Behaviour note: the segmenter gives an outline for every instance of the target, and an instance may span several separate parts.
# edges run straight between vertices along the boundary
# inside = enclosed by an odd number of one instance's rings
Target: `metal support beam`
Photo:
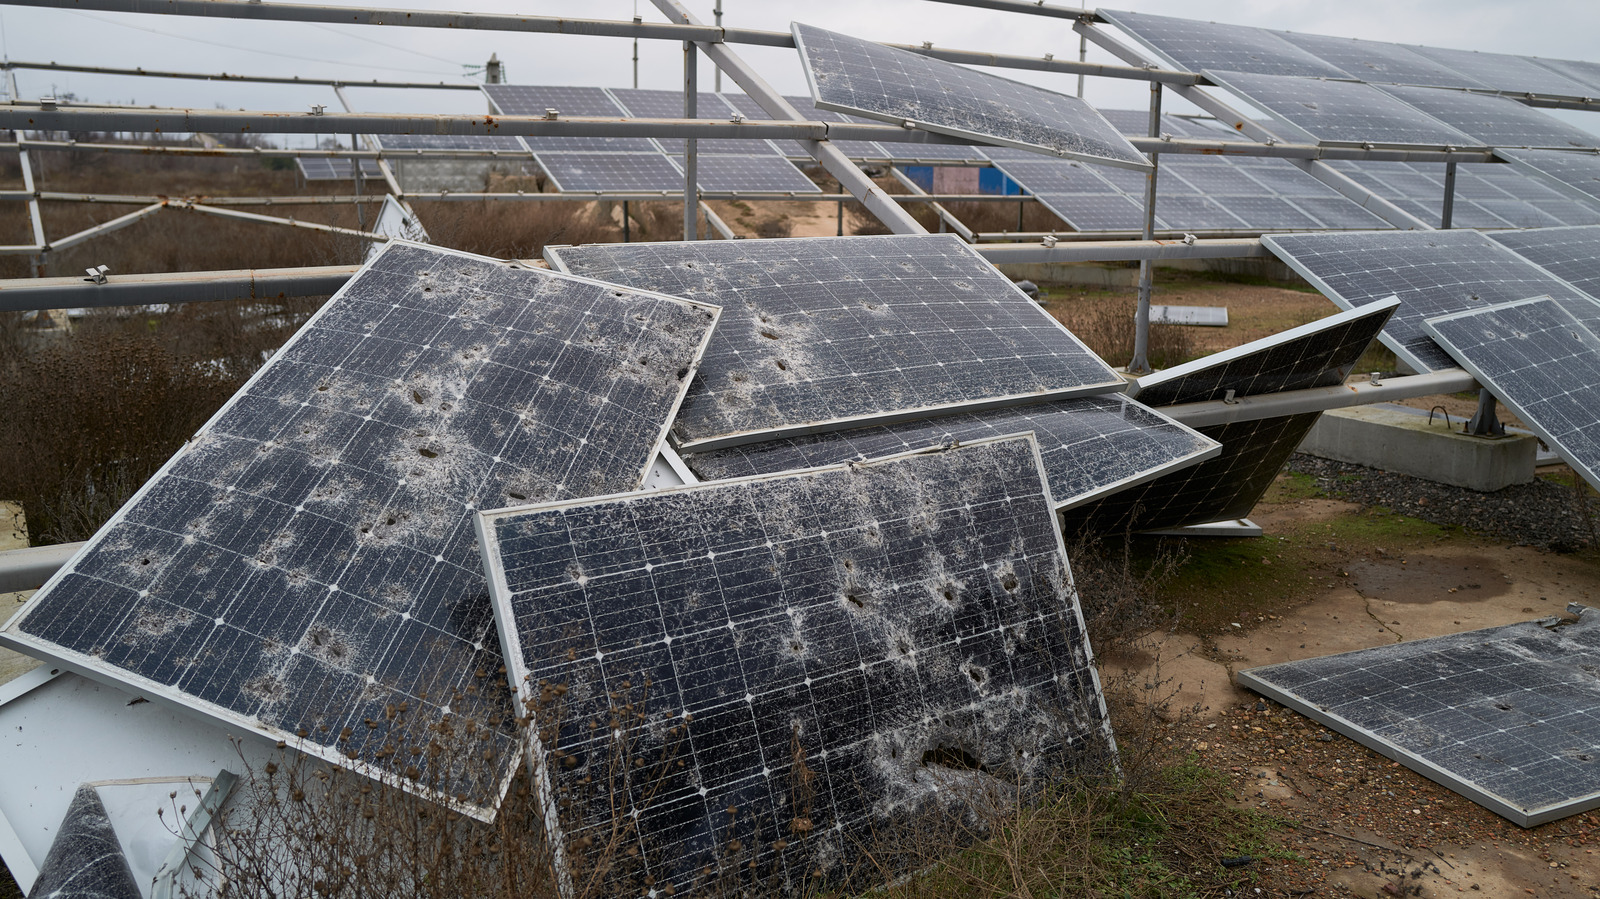
[[[96,225],[56,241],[51,245],[50,250],[62,250],[132,225],[162,210],[167,205],[163,202],[156,202],[137,210]]]
[[[393,195],[408,215],[414,219],[418,216],[407,200],[405,192],[388,162],[381,157],[376,161],[381,175],[384,179],[389,193]],[[334,90],[337,97],[347,113],[354,113],[354,108],[341,87],[335,85]],[[378,149],[371,135],[364,135],[364,139],[373,145],[371,149]],[[354,133],[359,129],[350,129]],[[359,173],[359,162],[356,169]]]
[[[84,546],[84,542],[33,547],[0,552],[0,593],[6,593],[36,589],[42,586],[57,570],[63,566]]]
[[[210,787],[183,824],[172,847],[157,872],[152,883],[151,899],[172,899],[178,878],[190,867],[192,854],[240,778],[226,769],[221,769],[214,778]]]
[[[948,226],[970,244],[975,242],[974,232],[963,223],[941,203],[929,199],[928,204],[940,218],[942,224]],[[891,175],[900,183],[908,189],[913,196],[930,197],[927,193],[899,168],[891,166],[889,170]]]
[[[1413,398],[1469,390],[1479,385],[1471,375],[1459,368],[1420,375],[1386,378],[1379,383],[1361,382],[1241,398],[1231,401],[1215,401],[1162,407],[1161,412],[1191,427],[1204,427]]]
[[[1503,424],[1497,416],[1497,401],[1487,388],[1480,388],[1477,408],[1474,415],[1466,426],[1466,432],[1474,436],[1487,437],[1497,437],[1504,436],[1506,432]]]
[[[1135,318],[1135,334],[1133,355],[1127,366],[1127,372],[1137,375],[1148,373],[1151,369],[1148,359],[1151,296],[1153,288],[1153,261],[1143,258],[1140,262],[1140,273]],[[1153,242],[1160,154],[1150,155],[1152,167],[1146,174],[1145,206],[1142,239]],[[1162,85],[1153,80],[1150,84],[1149,112],[1147,125],[1149,135],[1156,138],[1160,132]]]
[[[213,206],[185,201],[174,201],[170,204],[172,208],[225,218],[265,224],[270,224],[334,234],[340,234],[380,243],[389,241],[389,236],[319,223],[307,222],[233,209],[220,208]]]
[[[477,83],[383,81],[379,80],[361,81],[346,79],[326,79],[302,76],[256,76],[231,73],[204,73],[138,68],[123,68],[9,60],[0,65],[7,71],[8,84],[13,78],[13,70],[19,69],[136,77],[221,82],[324,86],[345,86],[371,88],[481,91]]]
[[[344,266],[125,275],[110,274],[106,284],[94,284],[81,277],[0,280],[0,311],[178,303],[242,299],[274,299],[291,297],[331,295],[353,275],[360,266]]]
[[[20,169],[23,180],[25,192],[31,195],[27,200],[28,212],[35,244],[38,248],[34,263],[34,277],[43,277],[47,261],[46,257],[49,247],[45,234],[41,210],[30,158],[27,149],[19,147],[18,152]]]
[[[690,137],[685,140],[683,213],[684,239],[690,241],[698,239],[698,201],[697,139]],[[696,119],[698,86],[697,66],[698,50],[693,42],[686,41],[682,44],[684,57],[683,67],[684,119]]]
[[[704,215],[709,228],[717,233],[722,239],[731,240],[738,239],[738,237],[721,217],[706,203],[702,202],[700,208]]]
[[[1039,244],[980,244],[974,248],[982,256],[997,265],[1012,263],[1067,263],[1091,261],[1120,261],[1268,257],[1272,255],[1257,238],[1231,238],[1212,240],[1197,240],[1191,245],[1180,240],[1166,241],[1107,241],[1061,242],[1049,247]]]
[[[1446,163],[1441,221],[1440,229],[1452,229],[1453,211],[1457,170],[1457,163],[1453,161]]]

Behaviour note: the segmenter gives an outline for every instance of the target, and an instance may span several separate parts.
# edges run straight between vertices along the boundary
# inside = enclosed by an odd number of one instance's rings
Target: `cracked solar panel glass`
[[[1600,686],[1592,673],[1600,663],[1600,611],[1585,609],[1578,620],[1553,629],[1527,622],[1244,670],[1238,674],[1239,683],[1312,718],[1527,828],[1600,806]]]
[[[1507,97],[1457,90],[1386,85],[1380,89],[1489,146],[1560,148],[1559,149],[1600,147],[1600,136],[1562,121],[1546,113]]]
[[[1600,488],[1600,339],[1590,327],[1598,316],[1582,323],[1554,299],[1540,298],[1426,320],[1425,328],[1443,347],[1568,463],[1592,484]]]
[[[631,117],[642,118],[681,119],[685,117],[684,93],[680,91],[641,89],[610,89],[610,93]],[[697,139],[697,154],[711,154],[745,156],[778,155],[777,149],[764,139],[718,139]],[[735,111],[722,101],[721,95],[710,92],[699,92],[696,99],[696,117],[721,122],[729,121]],[[670,156],[682,156],[685,151],[683,139],[656,138],[657,142]]]
[[[511,677],[537,726],[527,731],[559,871],[604,877],[603,892],[618,895],[774,888],[796,896],[834,885],[857,888],[921,863],[912,846],[897,847],[884,836],[955,825],[998,796],[1032,796],[1066,772],[1105,771],[1114,748],[1069,569],[1032,440],[1025,437],[861,464],[550,507],[487,513],[479,520]],[[607,843],[617,846],[604,873],[585,865]],[[618,819],[631,822],[620,838],[612,833]]]
[[[1163,530],[1247,517],[1322,413],[1312,412],[1289,416],[1198,428],[1199,433],[1223,445],[1220,455],[1215,458],[1061,513],[1065,534],[1104,534],[1130,531]]]
[[[1489,235],[1491,239],[1592,296],[1600,293],[1600,227],[1584,226],[1580,227],[1546,228],[1537,230],[1496,232]]]
[[[706,191],[725,191],[781,193],[819,193],[821,189],[783,156],[721,156],[697,154],[697,181],[700,188]],[[685,165],[683,157],[673,157],[673,162],[681,168]]]
[[[1285,40],[1309,52],[1352,75],[1355,79],[1371,83],[1416,85],[1473,89],[1483,89],[1487,86],[1473,78],[1428,58],[1403,45],[1391,43],[1325,35],[1275,32]]]
[[[1032,432],[1038,442],[1045,473],[1058,508],[1069,507],[1217,455],[1220,449],[1213,441],[1153,410],[1120,394],[1075,398],[771,441],[688,455],[684,461],[701,480],[725,480],[864,460],[954,443],[964,444],[1011,434]]]
[[[1230,392],[1237,398],[1342,384],[1353,366],[1382,329],[1400,302],[1392,299],[1361,307],[1139,378],[1129,393],[1144,403],[1157,406],[1224,400]]]
[[[1548,96],[1583,98],[1593,93],[1592,89],[1523,57],[1505,54],[1423,46],[1412,46],[1415,52],[1457,71],[1466,73],[1496,91],[1523,94],[1530,93]]]
[[[1515,167],[1572,197],[1588,201],[1600,201],[1600,154],[1557,150],[1497,149],[1495,154],[1506,159]]]
[[[1480,142],[1368,84],[1207,70],[1205,77],[1274,116],[1269,129],[1283,137],[1317,143],[1360,145],[1364,143],[1399,146],[1456,147],[1483,146]]]
[[[513,155],[526,156],[528,152],[518,137],[498,135],[448,135],[426,134],[382,134],[374,136],[384,151],[411,150],[451,150],[498,151]]]
[[[1267,29],[1133,12],[1099,9],[1096,14],[1143,44],[1172,68],[1199,73],[1207,68],[1290,76],[1344,78],[1350,77],[1344,70],[1294,45]]]
[[[546,253],[563,270],[724,306],[722,323],[674,426],[674,437],[685,450],[704,449],[893,419],[920,417],[957,406],[1003,405],[1050,397],[1122,390],[1123,380],[1056,320],[1013,286],[1011,281],[954,235],[870,236],[560,247]]]
[[[928,130],[1111,165],[1147,169],[1150,162],[1084,100],[871,42],[796,23],[791,26],[817,105],[897,123],[911,121]]]
[[[600,87],[493,84],[481,87],[500,113],[508,115],[544,116],[552,108],[565,117],[622,117],[626,112]],[[530,136],[522,138],[534,153],[581,152],[616,152],[649,153],[657,152],[657,148],[650,139],[583,136],[573,137]]]
[[[354,180],[356,176],[356,160],[341,158],[314,157],[295,159],[305,181]],[[360,159],[360,168],[362,176],[367,179],[382,179],[382,174],[376,159]]]
[[[1402,304],[1383,330],[1382,341],[1418,373],[1454,368],[1458,365],[1427,336],[1421,324],[1427,318],[1543,295],[1554,296],[1594,311],[1579,318],[1600,317],[1600,305],[1562,280],[1475,231],[1453,230],[1274,235],[1263,236],[1263,244],[1342,308],[1350,309],[1391,296],[1398,296]]]
[[[500,666],[489,599],[471,527],[476,508],[637,489],[657,450],[716,317],[709,307],[395,240],[353,277],[163,469],[0,632],[1,642],[231,726],[275,737],[330,763],[378,774],[433,798],[451,797],[470,814],[491,818],[516,759],[511,705],[498,679],[474,676]],[[464,752],[412,757],[403,747],[425,743],[446,718],[490,760],[468,765]]]
[[[648,191],[683,192],[685,176],[667,157],[655,152],[645,154],[623,153],[585,153],[562,152],[536,155],[537,161],[558,191]]]

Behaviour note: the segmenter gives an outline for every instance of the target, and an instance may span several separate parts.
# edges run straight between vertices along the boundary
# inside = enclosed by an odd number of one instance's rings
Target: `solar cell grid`
[[[1284,137],[1299,137],[1310,142],[1344,144],[1371,143],[1385,145],[1443,147],[1482,146],[1478,140],[1424,114],[1371,85],[1354,82],[1295,78],[1207,69],[1205,77],[1274,116],[1273,131],[1285,130]]]
[[[409,134],[382,134],[374,136],[384,151],[409,150],[494,150],[516,155],[525,155],[528,151],[519,138],[514,136]]]
[[[1000,405],[1053,396],[1121,390],[1122,380],[1055,320],[953,234],[872,236],[562,247],[546,250],[551,262],[568,271],[722,305],[726,311],[705,362],[675,423],[674,436],[688,451],[895,418],[919,417],[957,405]]]
[[[786,96],[785,98],[801,114],[819,121],[848,123],[864,121],[833,110],[818,108],[810,96]],[[890,153],[887,149],[872,141],[846,141],[831,141],[838,149],[852,159],[859,160],[872,160],[887,159]],[[798,155],[807,155],[802,147]]]
[[[1591,484],[1600,485],[1600,340],[1589,326],[1600,319],[1600,313],[1581,323],[1568,309],[1550,298],[1539,298],[1428,319],[1423,326],[1441,345]]]
[[[1583,226],[1577,227],[1546,228],[1526,231],[1505,231],[1492,233],[1488,237],[1524,258],[1592,296],[1600,294],[1600,227]]]
[[[1497,155],[1508,160],[1514,166],[1572,197],[1587,201],[1600,200],[1600,154],[1581,152],[1550,150],[1509,149],[1496,151]]]
[[[1468,75],[1431,60],[1401,44],[1313,34],[1277,32],[1284,40],[1311,53],[1348,73],[1358,80],[1371,83],[1400,84],[1482,89],[1486,86]]]
[[[1600,95],[1600,64],[1587,61],[1564,60],[1535,57],[1524,57],[1535,64],[1555,72],[1587,87],[1591,90],[1590,96]]]
[[[1162,226],[1172,230],[1248,230],[1246,223],[1209,197],[1162,194],[1158,189],[1156,201],[1156,215]]]
[[[1473,200],[1474,204],[1507,223],[1512,227],[1519,229],[1552,227],[1562,225],[1562,221],[1527,202],[1519,199],[1502,199],[1484,198]]]
[[[1262,243],[1341,307],[1349,309],[1393,295],[1403,303],[1384,329],[1382,340],[1406,364],[1420,372],[1455,368],[1457,364],[1426,335],[1421,324],[1427,318],[1547,294],[1572,303],[1582,319],[1600,318],[1600,305],[1568,284],[1473,230],[1267,235]]]
[[[1460,72],[1466,72],[1492,89],[1503,92],[1579,98],[1587,97],[1593,91],[1584,85],[1526,58],[1505,54],[1422,46],[1412,46],[1415,52]]]
[[[604,888],[616,894],[728,889],[757,884],[796,893],[853,882],[862,839],[874,854],[870,877],[917,863],[870,834],[950,823],[998,796],[1031,795],[1064,769],[1100,770],[1114,749],[1066,559],[1032,439],[1025,436],[869,463],[547,507],[487,513],[478,521],[511,679],[539,725],[527,731],[559,869],[582,874],[586,840],[617,846]]]
[[[1015,433],[1032,432],[1038,441],[1045,473],[1058,508],[1066,508],[1216,455],[1220,449],[1213,441],[1145,406],[1119,394],[1075,398],[777,440],[688,455],[684,461],[702,480],[721,480],[860,461],[935,446],[969,443]]]
[[[1386,229],[1392,226],[1352,201],[1341,197],[1294,197],[1292,203],[1316,218],[1323,229],[1358,230]]]
[[[681,170],[668,158],[658,153],[593,153],[560,152],[537,155],[537,160],[552,183],[561,191],[683,191],[685,178]]]
[[[1076,230],[1084,232],[1103,231],[1141,231],[1145,215],[1141,204],[1121,194],[1103,194],[1099,195],[1040,193],[1034,197],[1051,212]]]
[[[1083,100],[871,42],[796,23],[792,27],[816,104],[896,123],[912,121],[925,129],[988,142],[1007,144],[1110,165],[1141,169],[1149,168],[1149,161]]]
[[[1508,97],[1464,91],[1422,87],[1384,86],[1383,91],[1490,146],[1535,147],[1570,149],[1600,147],[1600,136],[1571,125]]]
[[[1586,669],[1600,663],[1600,612],[1589,609],[1577,621],[1555,629],[1528,622],[1240,671],[1239,683],[1299,711],[1527,828],[1600,806],[1600,756],[1591,751],[1600,739],[1600,689]]]
[[[1100,9],[1097,14],[1153,51],[1173,68],[1199,73],[1207,68],[1290,76],[1344,78],[1350,77],[1344,70],[1290,43],[1277,34],[1266,29],[1124,11]]]
[[[697,180],[701,190],[712,191],[819,193],[821,189],[786,159],[780,156],[697,156]],[[685,163],[682,157],[672,157],[673,163],[681,169]]]
[[[620,117],[626,113],[602,88],[580,86],[527,85],[493,84],[482,88],[496,108],[503,114],[542,116],[551,108],[566,116],[589,117]],[[619,152],[650,153],[658,150],[649,138],[573,137],[530,136],[523,139],[534,153],[579,152]]]
[[[356,176],[356,160],[345,158],[313,157],[308,158],[297,157],[295,161],[300,170],[302,177],[307,181],[354,180]],[[368,179],[378,179],[383,176],[376,160],[363,158],[359,160],[361,175]]]
[[[1283,198],[1264,196],[1244,196],[1222,195],[1214,198],[1217,203],[1245,222],[1249,230],[1272,231],[1316,229],[1324,226],[1322,221]]]
[[[471,532],[475,509],[520,501],[567,498],[639,487],[716,320],[711,307],[393,240],[337,293],[155,477],[0,632],[0,642],[196,714],[277,739],[333,764],[384,774],[408,789],[455,801],[474,816],[491,818],[516,760],[509,698],[495,681],[474,675],[500,666],[487,590]],[[432,740],[446,719],[490,761],[468,763],[465,751],[414,757],[403,749]]]

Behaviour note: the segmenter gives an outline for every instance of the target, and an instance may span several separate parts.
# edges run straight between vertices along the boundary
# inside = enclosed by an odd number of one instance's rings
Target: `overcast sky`
[[[458,84],[480,79],[464,72],[498,53],[514,83],[632,86],[632,42],[618,39],[380,27],[340,26],[0,7],[0,34],[7,59],[103,66],[332,78],[443,81]],[[1223,0],[1127,0],[1127,7],[1138,11],[1281,29],[1460,48],[1600,61],[1600,2],[1587,0]],[[875,40],[1030,55],[1076,58],[1079,42],[1070,21],[973,9],[922,0],[724,0],[725,25],[786,31],[792,19]],[[176,106],[300,110],[317,103],[339,108],[330,89],[247,85],[18,71],[19,91],[24,98],[71,92],[84,100]],[[634,15],[634,0],[458,0],[460,10],[626,20]],[[448,91],[408,92],[368,90],[350,92],[359,111],[476,112],[484,106],[477,94]],[[680,88],[682,49],[672,42],[646,41],[641,43],[640,87]],[[805,93],[804,77],[794,51],[736,47],[773,84],[787,93]],[[1102,108],[1140,108],[1149,98],[1144,83],[1090,78],[1087,97]],[[1076,91],[1075,76],[1009,71],[1002,74],[1068,93]],[[665,21],[649,0],[640,0],[637,13],[649,21]],[[690,0],[690,9],[710,22],[712,0]],[[1567,118],[1598,131],[1594,113],[1571,113]],[[389,0],[388,7],[443,8],[437,3]],[[713,83],[709,65],[701,63],[703,89]],[[1115,61],[1091,46],[1090,60]]]

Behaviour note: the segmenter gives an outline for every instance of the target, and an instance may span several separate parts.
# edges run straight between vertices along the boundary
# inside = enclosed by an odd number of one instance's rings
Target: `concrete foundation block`
[[[1499,438],[1484,438],[1461,434],[1458,424],[1451,428],[1436,418],[1431,425],[1426,417],[1383,404],[1326,411],[1300,447],[1299,451],[1324,458],[1372,467],[1484,492],[1533,480],[1538,439],[1527,435],[1510,435]]]

